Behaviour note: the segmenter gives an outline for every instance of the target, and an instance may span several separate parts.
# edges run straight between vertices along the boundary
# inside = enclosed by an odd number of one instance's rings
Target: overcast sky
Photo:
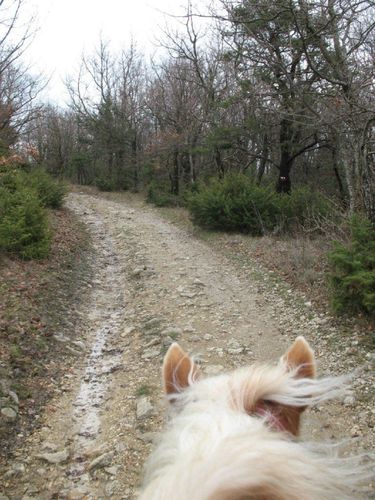
[[[157,35],[165,24],[166,17],[163,13],[177,14],[183,12],[182,6],[187,4],[185,0],[27,0],[28,9],[26,15],[30,18],[33,12],[36,16],[36,24],[39,29],[31,46],[27,53],[27,59],[39,70],[51,77],[47,92],[48,99],[62,104],[66,96],[62,81],[69,74],[76,74],[82,52],[90,53],[98,44],[100,36],[109,41],[114,49],[128,46],[132,37],[137,42],[137,46],[149,54],[155,50],[153,43],[157,39]]]

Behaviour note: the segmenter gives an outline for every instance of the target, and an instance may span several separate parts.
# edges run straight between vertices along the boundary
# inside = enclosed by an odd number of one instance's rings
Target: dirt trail
[[[67,205],[82,218],[91,231],[96,258],[96,273],[89,302],[81,305],[83,319],[80,331],[72,332],[70,338],[60,339],[77,351],[78,362],[74,371],[67,373],[62,394],[52,402],[41,417],[45,425],[30,437],[4,473],[0,499],[102,499],[128,499],[136,497],[143,463],[162,424],[164,407],[159,379],[161,361],[166,348],[175,339],[188,350],[201,356],[203,369],[212,375],[257,360],[276,360],[297,334],[305,334],[314,346],[323,371],[334,365],[338,371],[346,371],[361,362],[365,367],[364,374],[356,380],[357,392],[347,396],[345,401],[330,405],[323,416],[316,410],[309,411],[306,433],[326,437],[359,437],[354,447],[369,449],[373,444],[374,407],[372,397],[374,393],[373,356],[364,355],[355,337],[341,343],[340,350],[348,361],[338,364],[341,355],[334,342],[339,334],[331,324],[330,317],[314,314],[309,303],[286,288],[274,283],[267,273],[248,265],[242,267],[174,225],[163,220],[152,209],[132,206],[85,194],[70,194]]]

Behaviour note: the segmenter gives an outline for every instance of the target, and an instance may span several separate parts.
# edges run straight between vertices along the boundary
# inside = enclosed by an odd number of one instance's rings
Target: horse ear
[[[281,360],[289,369],[297,369],[296,377],[301,378],[314,378],[316,375],[316,365],[313,351],[308,343],[303,336],[299,336],[282,357]]]
[[[280,362],[286,366],[287,370],[296,370],[296,378],[314,378],[316,375],[316,367],[314,353],[307,341],[300,335],[281,358]],[[299,434],[300,422],[301,415],[307,407],[295,407],[279,404],[272,404],[268,402],[259,402],[257,411],[263,413],[267,411],[273,415],[280,428],[296,436]]]
[[[169,348],[164,358],[163,366],[162,370],[164,387],[166,394],[172,394],[181,392],[193,382],[198,376],[198,367],[194,362],[184,351],[179,345],[178,343],[173,343]]]

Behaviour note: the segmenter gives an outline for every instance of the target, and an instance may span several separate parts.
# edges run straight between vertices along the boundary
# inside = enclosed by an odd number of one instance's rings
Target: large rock
[[[36,455],[36,458],[38,458],[47,462],[51,464],[57,464],[66,462],[69,458],[69,451],[65,449],[59,452],[51,453],[45,453]]]
[[[159,436],[159,433],[155,432],[144,432],[146,433],[142,433],[137,436],[141,441],[148,444],[151,443],[155,443],[157,440]]]
[[[228,354],[230,354],[234,355],[243,353],[245,349],[244,348],[243,346],[239,344],[239,342],[235,339],[231,339],[228,343],[227,349],[226,350]]]
[[[97,457],[106,453],[109,451],[107,445],[103,443],[103,444],[100,445],[96,447],[94,447],[84,451],[81,456],[85,459],[89,459],[92,460]]]
[[[148,331],[160,328],[161,323],[162,321],[160,318],[156,317],[154,317],[144,323],[143,328]]]
[[[5,473],[4,477],[7,479],[14,477],[19,476],[25,473],[25,468],[24,464],[20,463],[16,464],[14,464],[11,469],[10,469]]]
[[[140,420],[145,419],[152,415],[154,410],[153,406],[149,397],[145,396],[143,396],[137,400],[137,404],[136,413],[137,419]]]
[[[150,349],[145,349],[142,355],[141,356],[142,359],[151,359],[155,358],[159,356],[161,352],[160,348],[148,348]]]
[[[10,422],[14,422],[17,418],[17,413],[14,409],[9,407],[6,407],[1,409],[1,415],[6,421]]]
[[[13,391],[9,390],[8,393],[8,395],[17,406],[19,405],[19,399],[17,394]]]
[[[51,443],[47,441],[42,444],[42,450],[47,452],[52,453],[57,452],[58,448],[58,445],[54,444],[55,443]]]
[[[110,451],[112,452],[108,452],[101,455],[96,458],[89,464],[88,469],[91,472],[97,469],[98,469],[110,466],[112,462],[114,456],[114,452]]]

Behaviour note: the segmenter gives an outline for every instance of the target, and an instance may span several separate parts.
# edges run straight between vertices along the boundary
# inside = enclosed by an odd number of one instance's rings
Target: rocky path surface
[[[213,248],[163,219],[153,209],[120,203],[81,193],[69,195],[68,206],[82,218],[91,231],[95,251],[96,273],[89,302],[82,305],[82,328],[59,340],[75,350],[78,360],[76,368],[66,374],[62,391],[44,411],[42,428],[35,432],[16,453],[16,458],[1,474],[0,499],[136,499],[143,464],[163,423],[164,407],[159,376],[163,355],[171,342],[178,340],[185,349],[199,355],[205,373],[214,374],[258,360],[276,360],[298,334],[304,334],[312,344],[316,352],[321,372],[345,372],[360,365],[364,368],[355,381],[353,389],[342,401],[329,405],[322,411],[312,409],[307,416],[305,435],[322,438],[349,438],[354,451],[369,450],[374,446],[374,356],[362,349],[355,334],[342,340],[330,317],[315,313],[307,299],[299,296],[253,264],[235,263]]]

